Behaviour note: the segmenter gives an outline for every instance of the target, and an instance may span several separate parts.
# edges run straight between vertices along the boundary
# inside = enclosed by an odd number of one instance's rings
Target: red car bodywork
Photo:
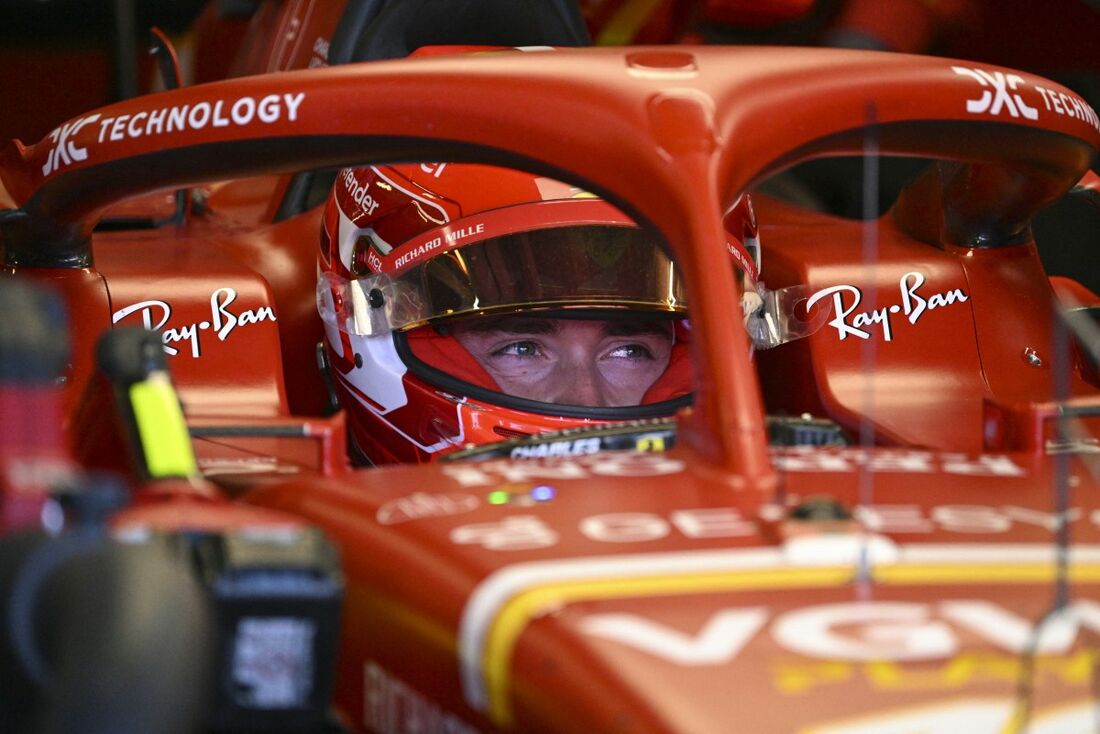
[[[962,720],[974,731],[999,731],[1019,710],[1059,732],[1092,722],[1091,653],[1080,629],[1099,630],[1096,480],[1091,472],[1092,419],[1082,418],[1083,437],[1066,442],[1054,417],[1097,405],[1097,377],[1081,354],[1059,355],[1050,326],[1057,303],[1027,228],[1034,213],[1075,186],[1097,153],[1100,122],[1075,94],[1041,78],[966,62],[847,51],[657,47],[417,59],[237,79],[134,99],[83,115],[32,147],[10,144],[0,159],[1,200],[22,210],[3,225],[8,268],[55,287],[70,309],[74,346],[65,402],[69,440],[83,464],[119,463],[97,429],[91,343],[116,322],[160,327],[205,474],[242,503],[280,510],[321,526],[342,550],[347,588],[335,705],[356,729],[380,731],[904,731]],[[294,170],[409,159],[493,161],[571,177],[657,228],[668,240],[690,294],[698,388],[671,451],[348,470],[341,417],[320,418],[324,388],[312,359],[321,332],[314,308],[319,211],[272,222],[271,187],[263,177]],[[768,286],[804,284],[835,310],[823,330],[750,361],[734,273],[724,263],[722,215],[741,192],[798,159],[863,151],[870,131],[880,152],[942,159],[881,220],[865,225],[758,199]],[[179,226],[92,232],[100,218],[150,209],[149,202],[116,206],[124,197],[231,178],[209,188],[206,209]],[[768,448],[763,408],[824,416],[869,439],[866,448]],[[853,512],[824,522],[800,519],[796,509],[820,495]],[[1065,590],[1071,603],[1042,636],[1031,630]],[[1073,543],[1061,557],[1060,518],[1070,525]],[[138,509],[116,524],[149,522]],[[876,257],[864,263],[866,241],[877,241]]]

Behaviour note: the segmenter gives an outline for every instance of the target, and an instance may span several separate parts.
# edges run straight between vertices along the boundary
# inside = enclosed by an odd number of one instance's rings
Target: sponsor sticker
[[[966,109],[970,114],[979,115],[1005,116],[1033,120],[1039,120],[1041,110],[1082,121],[1100,133],[1100,119],[1090,105],[1076,94],[1063,92],[1028,82],[1016,73],[952,65],[952,70],[957,74],[974,80],[978,86],[978,96],[966,100]],[[1021,92],[1026,90],[1035,105],[1025,100]],[[1041,98],[1042,106],[1037,103]]]
[[[837,285],[822,289],[811,295],[806,304],[807,311],[823,298],[832,298],[835,317],[826,324],[835,329],[841,341],[852,335],[861,339],[869,339],[872,335],[871,327],[878,327],[884,340],[888,342],[894,338],[894,316],[904,317],[904,322],[914,326],[928,312],[968,301],[969,297],[960,287],[940,292],[929,292],[920,290],[926,283],[926,276],[918,271],[910,271],[901,277],[898,284],[899,300],[895,304],[871,310],[859,310],[863,297],[862,289],[850,284]]]
[[[1013,118],[1023,117],[1030,120],[1037,120],[1039,115],[1038,110],[1027,104],[1016,90],[1026,82],[1020,75],[998,71],[987,71],[982,69],[953,66],[952,70],[957,74],[971,78],[983,88],[980,97],[967,100],[966,107],[971,114],[986,114],[997,115],[1006,113]]]
[[[383,525],[392,525],[420,519],[451,516],[472,511],[481,505],[480,499],[474,495],[455,493],[432,493],[418,492],[411,495],[391,500],[380,506],[376,513],[376,520]]]
[[[590,437],[547,442],[530,445],[520,445],[513,448],[509,454],[512,459],[558,457],[589,455],[597,453],[601,447],[601,440],[597,437]]]
[[[420,169],[424,172],[429,174],[436,178],[440,178],[448,163],[420,163]]]
[[[487,550],[502,551],[528,550],[553,546],[559,541],[559,534],[541,519],[532,515],[516,515],[498,522],[480,523],[461,526],[452,530],[449,537],[453,543],[461,545],[479,545]]]
[[[822,472],[853,473],[864,467],[873,472],[886,473],[920,474],[941,472],[952,475],[1014,477],[1024,476],[1027,472],[1006,454],[983,454],[974,456],[958,453],[939,453],[918,450],[890,449],[867,451],[860,449],[825,449],[814,447],[786,447],[772,450],[772,459],[777,471],[796,472]]]
[[[356,175],[355,169],[347,168],[342,171],[340,178],[349,197],[361,210],[360,214],[372,215],[380,204],[370,192],[371,181],[361,181]]]
[[[448,711],[374,661],[369,660],[364,663],[364,724],[372,731],[382,734],[477,734],[477,729]]]
[[[1015,608],[966,594],[975,579],[1010,590],[1023,583],[1050,584],[1057,576],[1053,544],[920,544],[898,545],[892,561],[873,565],[872,573],[879,586],[951,585],[962,593],[933,602],[875,599],[808,605],[784,611],[764,606],[718,606],[688,629],[642,614],[606,609],[589,611],[580,621],[584,634],[616,643],[675,666],[698,669],[738,664],[741,652],[766,634],[766,645],[790,654],[779,662],[828,663],[833,671],[859,665],[918,664],[922,692],[930,680],[928,665],[970,653],[978,639],[985,648],[1014,655],[1071,655],[1085,647],[1100,628],[1100,606],[1090,599],[1075,599],[1043,621],[1043,635],[1034,634],[1035,621]],[[571,604],[658,595],[684,598],[704,591],[722,599],[727,592],[785,590],[801,593],[808,587],[840,587],[851,584],[855,563],[808,558],[797,564],[780,548],[728,548],[664,553],[643,553],[545,559],[508,564],[485,578],[471,594],[461,615],[458,644],[464,696],[471,707],[484,712],[500,727],[513,725],[512,656],[521,633],[531,621]],[[1095,578],[1100,547],[1076,545],[1071,552],[1070,573],[1083,579]],[[886,729],[868,728],[857,731],[880,733]],[[900,734],[917,729],[889,729]],[[1086,670],[1077,679],[1089,680]]]
[[[262,97],[245,96],[229,100],[220,99],[189,104],[177,105],[98,119],[98,142],[115,141],[204,129],[208,126],[213,128],[244,127],[256,122],[270,124],[285,119],[292,123],[297,120],[300,106],[306,96],[304,92],[266,95]]]
[[[52,173],[75,162],[86,160],[88,155],[86,147],[78,147],[72,140],[84,127],[99,120],[101,115],[97,113],[90,116],[80,118],[55,129],[50,133],[49,138],[54,144],[47,155],[47,159],[42,168],[42,174],[47,177]]]
[[[241,309],[232,307],[238,296],[234,288],[224,287],[215,290],[210,297],[210,318],[196,322],[168,327],[173,311],[171,305],[162,300],[148,300],[129,305],[114,312],[111,323],[115,324],[133,315],[139,318],[146,329],[161,331],[164,350],[169,356],[177,356],[181,351],[173,344],[187,344],[190,348],[191,357],[196,359],[202,356],[202,334],[208,331],[220,341],[228,339],[236,329],[269,321],[277,321],[273,308],[267,306],[251,309]]]
[[[437,250],[445,245],[447,249],[471,237],[485,235],[485,222],[477,222],[454,228],[445,227],[442,234],[431,238],[426,241],[410,245],[394,262],[394,267],[400,269],[411,263],[431,256]]]
[[[85,127],[94,126],[96,143],[112,142],[213,128],[244,127],[257,123],[272,124],[284,119],[294,123],[298,118],[300,108],[306,96],[306,92],[297,92],[200,101],[195,103],[175,105],[106,117],[99,113],[75,119],[53,130],[48,137],[53,144],[42,167],[42,175],[47,176],[75,163],[87,160],[89,155],[87,147],[76,144],[75,138]]]
[[[492,460],[473,463],[454,463],[441,467],[444,473],[463,487],[480,487],[498,485],[504,482],[539,482],[558,479],[584,479],[596,476],[639,477],[675,474],[684,471],[684,462],[660,453],[606,452],[587,455],[582,455],[556,460],[513,461],[509,459]]]
[[[1068,94],[1036,85],[1036,89],[1042,96],[1046,109],[1060,115],[1074,118],[1085,122],[1100,133],[1100,119],[1094,109],[1081,98],[1074,94]]]

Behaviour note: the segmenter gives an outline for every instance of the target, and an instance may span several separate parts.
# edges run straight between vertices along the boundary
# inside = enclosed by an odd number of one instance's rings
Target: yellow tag
[[[190,438],[180,405],[166,373],[154,373],[147,380],[133,384],[128,391],[148,472],[152,478],[185,477],[197,475],[197,468]]]

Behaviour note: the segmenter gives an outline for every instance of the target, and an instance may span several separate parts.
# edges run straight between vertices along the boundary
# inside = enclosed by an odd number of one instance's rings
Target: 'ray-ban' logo
[[[237,292],[231,288],[219,288],[213,292],[210,298],[210,319],[166,328],[172,316],[172,307],[166,302],[158,300],[148,300],[133,304],[114,312],[111,323],[117,323],[132,314],[139,315],[145,329],[162,331],[163,351],[172,356],[179,354],[179,350],[171,345],[175,343],[189,342],[192,358],[201,357],[201,332],[212,331],[219,341],[225,341],[236,328],[266,321],[276,321],[276,317],[271,307],[232,310],[230,306],[237,299]]]
[[[49,176],[51,173],[75,162],[86,160],[88,156],[87,149],[83,147],[77,147],[72,140],[81,129],[100,118],[99,113],[64,124],[53,130],[49,136],[54,145],[48,153],[46,162],[41,169],[44,176]]]
[[[877,324],[881,326],[884,340],[891,341],[893,336],[892,316],[898,314],[905,316],[908,323],[915,325],[926,312],[970,300],[961,289],[957,288],[942,292],[922,294],[919,289],[925,284],[926,278],[922,273],[914,271],[902,276],[899,281],[899,303],[867,311],[857,311],[862,299],[861,289],[851,285],[837,285],[817,291],[807,300],[806,309],[810,309],[821,299],[832,296],[835,316],[827,325],[836,328],[840,341],[851,335],[865,340],[871,337],[871,332],[865,329]]]

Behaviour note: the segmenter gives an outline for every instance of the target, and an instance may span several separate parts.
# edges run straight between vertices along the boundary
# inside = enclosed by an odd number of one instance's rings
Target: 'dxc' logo
[[[86,125],[100,119],[99,113],[64,124],[51,132],[50,138],[55,144],[48,154],[46,163],[42,168],[43,176],[49,176],[54,170],[59,170],[62,166],[71,164],[75,161],[82,161],[87,159],[87,149],[75,146],[71,139]]]
[[[993,87],[985,90],[980,98],[967,100],[967,111],[973,114],[989,113],[996,116],[1001,113],[1002,107],[1006,108],[1012,117],[1024,117],[1030,120],[1038,120],[1038,110],[1026,104],[1018,93],[1009,94],[1009,90],[1015,91],[1025,79],[1015,74],[1005,74],[999,71],[991,73],[983,70],[952,66],[953,71],[957,74],[970,77],[976,81],[983,87]]]

